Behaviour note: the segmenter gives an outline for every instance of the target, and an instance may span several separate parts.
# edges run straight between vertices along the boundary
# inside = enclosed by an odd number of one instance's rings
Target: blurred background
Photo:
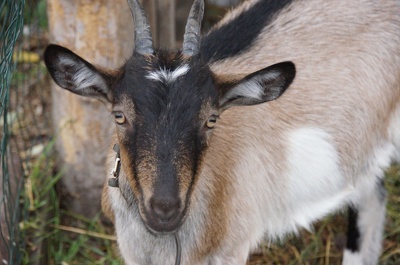
[[[0,138],[1,164],[0,181],[0,264],[123,264],[118,258],[118,253],[111,223],[102,216],[100,209],[100,196],[105,177],[105,156],[109,147],[109,128],[113,123],[102,104],[92,100],[79,97],[58,88],[50,79],[43,62],[43,52],[48,43],[56,43],[67,47],[91,62],[106,67],[119,67],[133,52],[133,28],[131,15],[125,0],[0,0]],[[259,252],[251,257],[249,264],[341,264],[341,252],[346,240],[346,212],[328,217],[316,225],[313,233],[303,231],[283,242],[266,243]],[[192,1],[184,0],[142,0],[152,28],[155,46],[173,49],[180,47],[186,20]],[[394,165],[387,173],[387,187],[389,191],[388,214],[383,251],[380,264],[395,265],[400,263],[400,165]],[[238,0],[208,0],[202,30],[207,30],[223,16],[228,9],[242,1]]]

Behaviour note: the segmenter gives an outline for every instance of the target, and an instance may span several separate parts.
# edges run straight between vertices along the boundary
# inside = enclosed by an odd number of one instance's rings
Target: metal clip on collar
[[[120,152],[120,148],[118,144],[115,144],[113,148],[114,151],[116,152],[115,161],[114,167],[110,174],[112,176],[108,181],[108,185],[111,187],[115,187],[113,188],[119,187],[119,183],[118,179],[120,171],[121,165]]]

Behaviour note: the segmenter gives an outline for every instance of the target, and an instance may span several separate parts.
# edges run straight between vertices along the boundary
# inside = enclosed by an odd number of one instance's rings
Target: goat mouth
[[[179,230],[186,219],[186,208],[182,209],[168,219],[162,219],[157,216],[151,209],[145,209],[141,213],[142,220],[149,232],[155,235],[166,235],[175,234]]]
[[[185,215],[184,211],[180,212],[176,215],[168,220],[162,220],[150,212],[146,210],[144,217],[146,218],[142,218],[143,221],[145,225],[150,232],[155,235],[167,235],[174,234],[179,230],[183,223],[185,219]]]

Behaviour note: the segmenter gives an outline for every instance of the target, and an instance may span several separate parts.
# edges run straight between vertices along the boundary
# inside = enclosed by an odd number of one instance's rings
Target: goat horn
[[[144,55],[147,54],[152,54],[154,53],[152,37],[151,38],[150,26],[146,17],[145,13],[143,9],[137,0],[127,0],[134,20],[135,40],[135,50],[139,53]]]
[[[203,17],[204,11],[204,0],[195,0],[191,8],[187,23],[186,25],[184,38],[182,52],[185,55],[191,56],[195,55],[199,52],[200,46],[200,37],[201,25]]]

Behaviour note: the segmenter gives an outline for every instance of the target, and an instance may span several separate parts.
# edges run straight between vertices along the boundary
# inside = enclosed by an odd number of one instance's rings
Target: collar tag
[[[108,185],[111,187],[119,187],[119,179],[118,181],[121,166],[120,151],[119,145],[117,144],[115,144],[113,148],[113,149],[116,153],[115,162],[114,167],[110,174],[112,176],[108,181]]]

